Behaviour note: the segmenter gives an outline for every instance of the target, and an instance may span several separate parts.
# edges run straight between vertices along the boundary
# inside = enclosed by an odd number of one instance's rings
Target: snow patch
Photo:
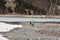
[[[15,25],[3,23],[0,23],[0,32],[7,32],[16,28],[22,28],[24,26],[20,25]]]
[[[16,28],[22,28],[24,26],[20,25],[15,25],[3,23],[0,22],[0,32],[7,32]],[[0,34],[0,40],[10,40],[8,39],[2,36],[4,35]]]

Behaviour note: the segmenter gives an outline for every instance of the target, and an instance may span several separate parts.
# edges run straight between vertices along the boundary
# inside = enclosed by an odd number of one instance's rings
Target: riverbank
[[[43,15],[0,15],[0,17],[16,17],[21,18],[19,17],[24,18],[60,18],[60,15],[55,16],[51,15],[45,15],[47,16]]]
[[[52,23],[35,23],[34,26],[30,26],[30,24],[28,23],[19,23],[24,26],[22,27],[24,28],[16,28],[8,32],[2,33],[4,37],[8,38],[10,40],[60,40],[60,24],[54,23],[56,24]]]

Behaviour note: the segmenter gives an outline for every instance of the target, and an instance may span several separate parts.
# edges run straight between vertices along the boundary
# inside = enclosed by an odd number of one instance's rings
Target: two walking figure
[[[30,21],[30,26],[34,27],[34,22],[32,21]]]

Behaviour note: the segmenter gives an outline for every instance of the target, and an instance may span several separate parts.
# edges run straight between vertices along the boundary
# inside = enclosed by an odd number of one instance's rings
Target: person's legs
[[[30,22],[30,26],[34,27],[34,22]]]

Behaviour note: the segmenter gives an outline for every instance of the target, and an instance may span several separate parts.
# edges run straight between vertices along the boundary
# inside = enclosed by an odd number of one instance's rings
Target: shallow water
[[[28,22],[32,21],[37,22],[60,22],[60,18],[18,18],[6,17],[0,17],[0,21],[9,22]]]

